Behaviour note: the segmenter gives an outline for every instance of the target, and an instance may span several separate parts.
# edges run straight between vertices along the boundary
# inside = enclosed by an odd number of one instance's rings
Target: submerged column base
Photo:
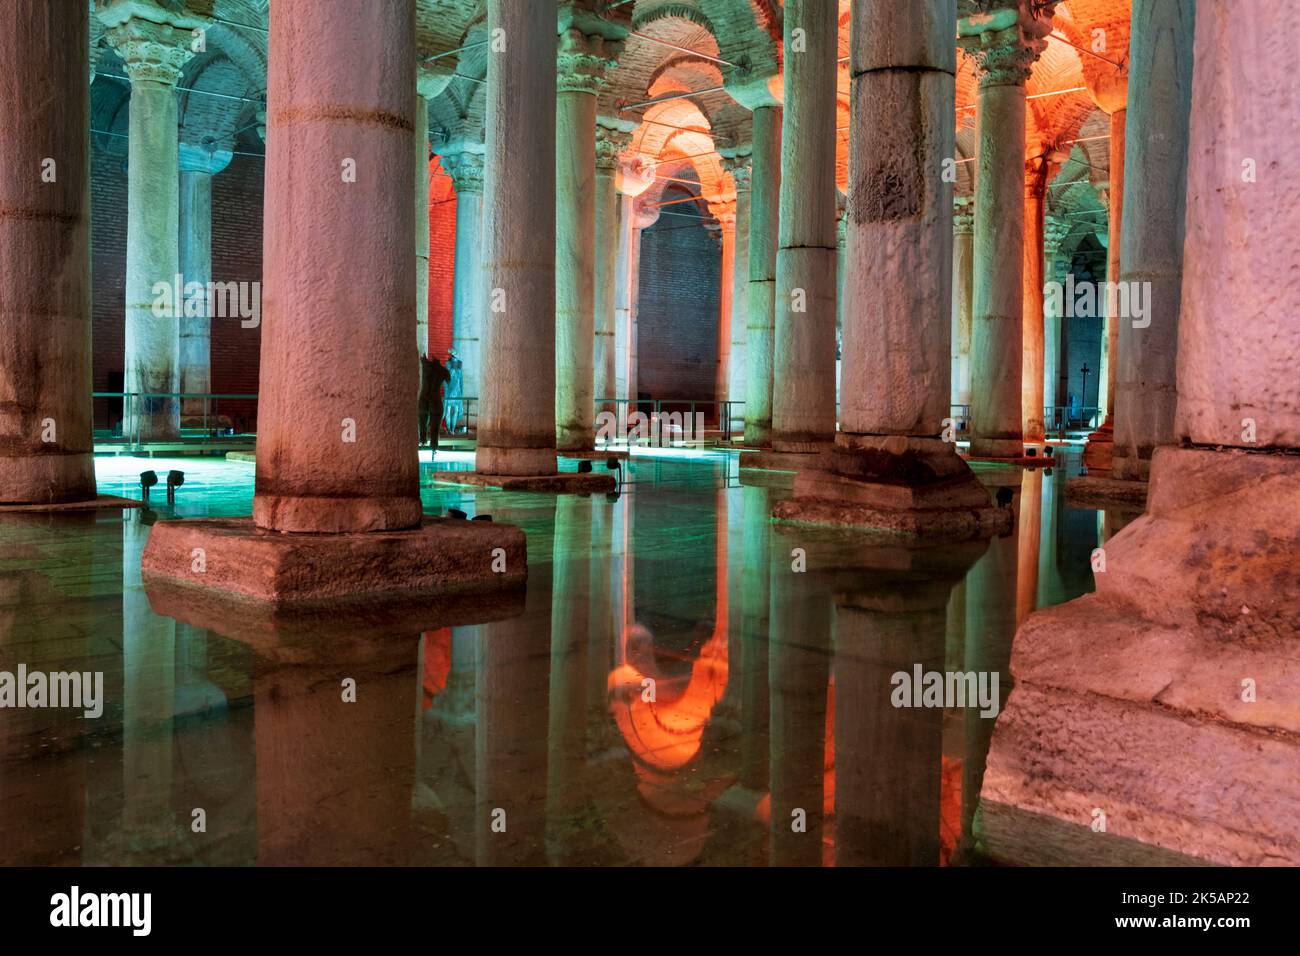
[[[1300,864],[1300,776],[1300,655],[1300,584],[1291,550],[1276,543],[1300,538],[1300,456],[1164,446],[1153,457],[1148,512],[1107,542],[1095,594],[1030,615],[1015,639],[1011,664],[1016,683],[994,733],[981,799],[982,841],[989,855],[1009,862],[1034,863],[1073,853],[1072,863],[1156,862],[1169,854],[1228,865]],[[1032,818],[1052,840],[1033,849],[1011,827]],[[1098,809],[1105,815],[1105,832],[1093,832]]]
[[[161,521],[153,527],[141,562],[145,582],[169,582],[222,593],[259,604],[308,605],[363,597],[384,600],[493,590],[512,587],[528,577],[524,531],[512,525],[444,518],[425,518],[421,526],[410,530],[336,534],[293,534],[262,530],[249,518]]]
[[[1113,421],[1109,417],[1104,424],[1088,436],[1083,451],[1083,462],[1089,473],[1098,473],[1109,474],[1112,469],[1115,445]]]
[[[820,469],[800,472],[795,479],[795,498],[776,503],[772,517],[784,521],[879,530],[920,537],[975,538],[1009,533],[1015,520],[1011,509],[994,506],[989,494],[951,444],[934,438],[839,434],[834,447],[822,456]]]

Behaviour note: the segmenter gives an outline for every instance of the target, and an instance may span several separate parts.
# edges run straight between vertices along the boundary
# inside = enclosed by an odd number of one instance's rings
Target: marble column
[[[774,318],[776,287],[776,260],[778,237],[778,204],[781,176],[781,114],[779,106],[767,105],[754,109],[752,115],[752,185],[750,203],[746,348],[745,441],[746,445],[766,445],[771,442],[772,410]]]
[[[414,204],[413,208],[415,255],[416,344],[420,355],[426,355],[429,351],[428,312],[429,265],[429,235],[430,231],[429,208],[430,179],[429,175],[428,100],[420,91],[420,84],[417,79],[414,148]]]
[[[785,6],[784,107],[782,116],[779,230],[773,354],[772,447],[780,452],[819,452],[829,447],[835,435],[836,200],[836,79],[838,40],[838,6],[817,0],[787,0]]]
[[[735,314],[733,292],[735,283],[737,219],[735,199],[725,202],[708,204],[710,211],[720,223],[721,241],[718,336],[718,366],[715,374],[714,397],[718,403],[718,424],[720,431],[724,426],[721,403],[726,400],[730,377],[732,330]]]
[[[458,152],[448,151],[439,158],[452,179],[456,197],[456,215],[453,282],[453,319],[452,344],[462,361],[463,394],[468,397],[480,397],[482,389],[482,356],[481,341],[486,308],[485,297],[483,210],[484,158],[480,152],[465,149]]]
[[[620,154],[630,140],[630,134],[601,125],[596,128],[595,188],[594,307],[594,399],[610,399],[616,397],[616,371],[615,312],[619,214],[619,195],[616,186],[620,164]]]
[[[133,14],[122,4],[100,12],[106,23],[105,35],[121,57],[131,85],[129,114],[127,239],[125,297],[125,392],[161,394],[165,397],[127,399],[123,433],[143,442],[177,440],[180,424],[178,399],[166,396],[179,392],[179,318],[173,306],[176,295],[160,295],[163,282],[170,291],[179,270],[178,243],[178,114],[175,90],[184,64],[192,57],[189,22],[155,22]],[[111,23],[107,18],[120,12],[123,19]]]
[[[596,227],[596,100],[605,85],[604,73],[609,61],[604,56],[604,39],[571,28],[561,34],[557,70],[555,211],[556,217],[555,299],[556,303],[556,355],[555,388],[556,445],[559,450],[590,450],[595,444],[594,378]]]
[[[1026,109],[1025,86],[1034,61],[1046,42],[1027,30],[1022,21],[1001,29],[984,29],[970,37],[979,72],[977,118],[979,139],[973,247],[972,398],[972,455],[978,457],[1017,457],[1023,454],[1022,396],[1024,188],[1023,183]]]
[[[954,198],[953,231],[953,333],[952,345],[953,363],[951,390],[952,404],[969,406],[971,399],[971,353],[973,270],[973,197]]]
[[[1065,350],[1065,320],[1060,307],[1063,301],[1054,296],[1043,296],[1044,322],[1044,345],[1043,384],[1044,404],[1056,407],[1066,405],[1064,382],[1068,380],[1064,366]],[[1070,265],[1061,255],[1060,245],[1070,230],[1070,221],[1047,216],[1044,223],[1044,268],[1045,282],[1061,284]],[[1045,423],[1047,429],[1057,428],[1059,411],[1054,411],[1052,420]]]
[[[91,314],[88,86],[88,7],[78,3],[56,13],[40,0],[20,0],[0,6],[0,60],[7,75],[0,87],[0,207],[0,329],[0,503],[52,503],[92,499],[96,496],[92,441]]]
[[[234,155],[228,150],[212,150],[181,143],[179,150],[180,162],[179,193],[179,268],[186,290],[195,282],[204,289],[192,299],[197,307],[190,306],[191,296],[186,292],[181,300],[187,303],[179,320],[179,390],[183,393],[211,393],[211,322],[214,304],[207,297],[207,285],[212,279],[211,251],[212,231],[212,177],[227,167]],[[201,423],[210,406],[203,398],[182,400],[181,416]]]
[[[1125,156],[1125,201],[1129,214],[1123,218],[1120,241],[1121,281],[1146,284],[1150,294],[1142,296],[1150,311],[1142,328],[1130,320],[1120,323],[1115,402],[1116,411],[1113,477],[1146,480],[1154,447],[1173,441],[1178,393],[1176,374],[1183,250],[1195,6],[1192,0],[1134,0],[1131,26],[1126,140],[1131,144]]]
[[[635,198],[627,195],[619,195],[618,243],[615,268],[615,319],[614,338],[615,360],[615,397],[621,400],[636,398],[629,390],[629,370],[628,363],[632,315],[635,304],[635,265],[633,253],[638,241],[639,233],[634,224],[635,213],[633,207]]]
[[[271,10],[268,91],[264,269],[265,304],[261,356],[257,472],[252,516],[260,528],[284,532],[351,532],[407,529],[421,525],[415,411],[418,382],[410,346],[415,334],[413,204],[393,183],[411,184],[416,105],[414,83],[414,0],[378,5],[351,2],[345,19],[351,29],[339,29],[340,16],[323,16],[311,0],[278,0]],[[357,70],[358,41],[390,68],[372,73]]]
[[[747,369],[747,347],[751,176],[750,156],[746,154],[727,159],[726,164],[735,184],[736,193],[735,216],[735,252],[731,296],[731,337],[726,398],[735,404],[730,407],[729,429],[743,434]]]
[[[1043,390],[1045,341],[1044,318],[1044,223],[1047,175],[1045,159],[1026,163],[1025,180],[1022,295],[1023,309],[1021,398],[1021,417],[1024,442],[1041,443],[1044,439],[1044,394]]]
[[[480,414],[475,470],[488,474],[539,475],[556,473],[555,404],[542,398],[555,393],[556,359],[556,192],[537,188],[538,158],[555,155],[556,72],[554,43],[550,35],[555,13],[541,5],[488,0],[489,28],[505,30],[509,55],[488,56],[486,147],[484,190],[484,258],[489,300],[484,316],[482,366],[493,371],[479,380]]]

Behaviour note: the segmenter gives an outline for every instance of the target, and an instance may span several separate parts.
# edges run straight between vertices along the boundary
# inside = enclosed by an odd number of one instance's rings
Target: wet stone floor
[[[422,495],[429,514],[453,508],[518,524],[528,533],[527,593],[511,601],[486,599],[426,621],[317,618],[263,623],[169,606],[160,614],[141,584],[140,560],[153,520],[250,514],[254,465],[214,459],[97,458],[101,492],[136,497],[141,470],[183,469],[187,477],[172,508],[158,485],[151,509],[0,515],[0,670],[102,674],[99,716],[57,707],[0,709],[0,858],[2,864],[757,865],[957,865],[981,862],[972,819],[997,711],[1012,687],[1008,663],[1016,625],[1028,612],[1091,591],[1090,554],[1112,527],[1098,511],[1066,507],[1063,482],[1080,467],[1074,454],[1053,470],[983,468],[986,483],[1011,489],[1016,531],[978,546],[907,547],[901,541],[770,523],[772,502],[791,493],[792,475],[739,470],[735,453],[665,453],[627,461],[617,495],[555,496],[433,484],[426,451]],[[983,699],[960,706],[899,688],[932,671],[978,674]],[[439,467],[470,467],[469,454],[439,453]]]

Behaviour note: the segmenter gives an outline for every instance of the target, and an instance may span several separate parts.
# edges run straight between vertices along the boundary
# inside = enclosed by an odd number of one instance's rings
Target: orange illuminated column
[[[1022,250],[1023,260],[1023,324],[1021,402],[1023,438],[1025,443],[1041,443],[1044,439],[1044,354],[1045,350],[1043,281],[1045,192],[1048,172],[1045,158],[1025,162],[1024,234]]]

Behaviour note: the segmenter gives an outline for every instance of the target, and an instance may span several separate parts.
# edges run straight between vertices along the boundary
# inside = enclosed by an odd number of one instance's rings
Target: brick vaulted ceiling
[[[722,203],[735,194],[719,153],[745,152],[750,137],[750,109],[761,95],[780,100],[781,0],[564,0],[589,10],[605,11],[629,32],[598,106],[603,123],[634,133],[626,157],[664,164],[687,161],[706,199]],[[1109,177],[1106,111],[1123,95],[1131,0],[1019,0],[1052,12],[1052,33],[1027,85],[1027,158],[1050,154],[1057,181],[1048,209],[1058,212],[1101,208],[1096,191]],[[185,7],[213,18],[207,52],[188,62],[182,83],[181,141],[227,149],[261,149],[255,130],[266,81],[268,0],[157,0],[162,6]],[[485,0],[417,0],[417,46],[426,69],[446,82],[430,106],[430,133],[434,148],[455,141],[482,141],[486,63]],[[97,69],[92,126],[125,134],[127,87],[120,62],[93,22],[91,58]],[[959,53],[956,89],[957,159],[969,159],[975,151],[976,74],[973,59]],[[847,59],[839,64],[837,154],[841,189],[846,184],[849,143],[849,73]],[[851,22],[849,0],[840,0],[840,57],[848,57],[849,41]],[[1016,0],[959,0],[959,16],[1010,4]],[[970,191],[964,163],[957,191]],[[681,97],[646,107],[646,101],[676,95]]]

